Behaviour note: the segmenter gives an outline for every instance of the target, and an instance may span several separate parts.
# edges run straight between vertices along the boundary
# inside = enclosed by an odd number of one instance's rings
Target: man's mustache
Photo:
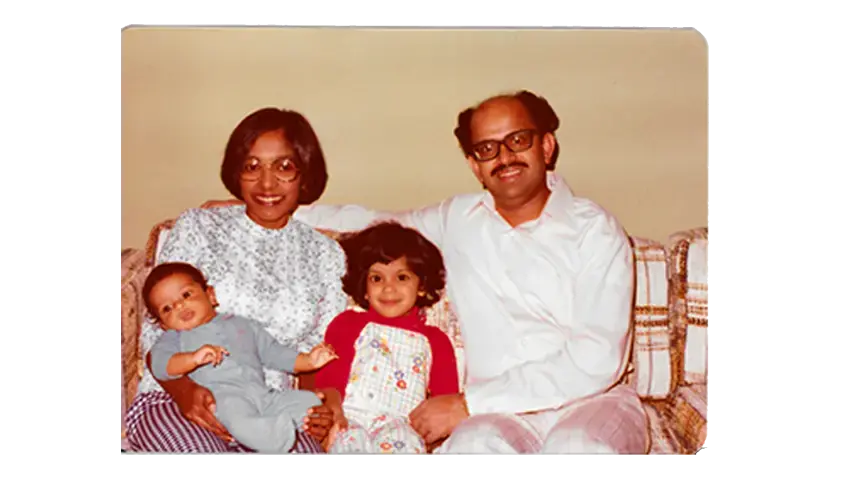
[[[495,176],[499,174],[503,171],[509,168],[515,167],[528,168],[527,164],[519,161],[515,161],[509,164],[503,164],[498,166],[491,172],[491,176]]]

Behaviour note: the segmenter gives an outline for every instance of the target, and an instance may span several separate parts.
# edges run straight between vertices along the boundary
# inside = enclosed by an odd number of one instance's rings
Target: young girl
[[[215,416],[242,445],[261,453],[289,453],[294,445],[297,431],[308,409],[321,403],[316,395],[307,391],[272,391],[265,383],[263,367],[297,373],[314,371],[336,357],[326,345],[316,345],[310,353],[302,353],[278,343],[258,322],[237,315],[217,314],[215,292],[198,269],[188,263],[163,263],[154,268],[146,279],[142,295],[149,313],[165,331],[151,348],[151,370],[155,378],[168,381],[187,374],[195,382],[211,390],[216,402]]]
[[[345,311],[333,320],[325,332],[325,343],[333,347],[338,357],[317,373],[315,388],[335,388],[343,398],[343,418],[337,418],[328,447],[330,453],[425,453],[424,441],[409,424],[408,414],[429,396],[458,393],[459,388],[456,359],[450,340],[439,328],[426,325],[421,310],[436,303],[445,284],[441,252],[418,232],[389,221],[368,228],[341,242],[347,257],[347,270],[342,280],[345,292],[366,312]]]

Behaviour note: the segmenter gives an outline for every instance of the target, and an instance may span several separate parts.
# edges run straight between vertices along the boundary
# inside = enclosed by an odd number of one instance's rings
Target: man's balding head
[[[513,116],[518,117],[524,115],[533,128],[541,135],[549,133],[553,135],[559,126],[560,120],[546,99],[526,90],[522,90],[515,93],[497,95],[484,100],[475,107],[471,107],[459,113],[458,120],[454,133],[463,152],[467,156],[472,156],[473,139],[472,135],[473,121],[477,121],[479,125],[484,124],[483,120],[493,118],[502,118],[500,114],[512,112]],[[547,170],[554,170],[558,158],[559,148],[556,138],[551,160],[547,166]],[[524,109],[524,113],[518,110],[520,106]]]

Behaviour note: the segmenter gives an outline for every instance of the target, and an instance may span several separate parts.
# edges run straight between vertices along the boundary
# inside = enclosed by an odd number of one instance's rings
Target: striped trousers
[[[183,453],[249,453],[254,452],[241,444],[229,444],[207,430],[185,419],[172,399],[167,393],[160,391],[138,394],[129,408],[126,416],[127,438],[131,451],[140,452]],[[317,441],[305,432],[298,430],[295,444],[290,453],[325,453]]]

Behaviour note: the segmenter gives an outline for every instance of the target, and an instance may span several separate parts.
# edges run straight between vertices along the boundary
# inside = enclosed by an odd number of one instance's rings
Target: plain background
[[[273,106],[295,109],[307,117],[317,132],[327,159],[330,181],[319,204],[356,203],[383,209],[403,209],[427,205],[458,193],[481,191],[452,135],[458,112],[496,93],[527,89],[546,97],[562,121],[556,134],[561,146],[558,169],[578,195],[589,197],[615,214],[631,234],[663,241],[673,232],[707,225],[708,187],[707,146],[708,85],[707,46],[701,34],[692,29],[554,30],[500,30],[276,28],[137,28],[122,31],[122,247],[143,247],[152,226],[211,199],[230,198],[219,178],[221,155],[230,132],[242,118],[258,108]]]

